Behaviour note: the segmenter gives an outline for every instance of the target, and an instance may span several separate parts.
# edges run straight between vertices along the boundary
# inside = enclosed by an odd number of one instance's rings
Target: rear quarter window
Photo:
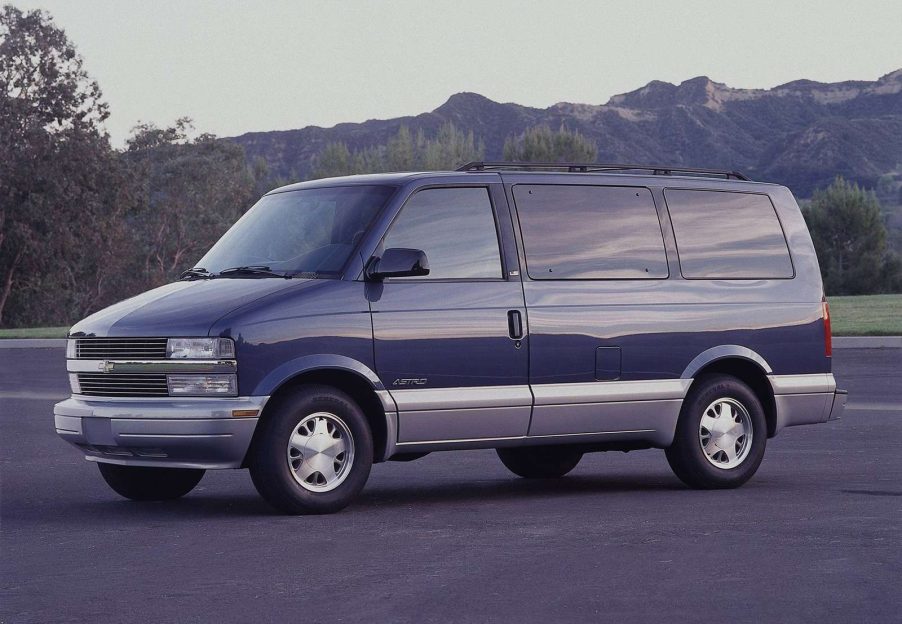
[[[665,198],[673,226],[681,271],[684,278],[693,279],[788,279],[795,276],[786,239],[774,207],[769,197],[763,194],[703,190],[665,189]]]
[[[579,185],[519,185],[512,187],[522,235],[528,273],[531,279],[663,279],[669,276],[661,226],[651,193],[647,188]]]

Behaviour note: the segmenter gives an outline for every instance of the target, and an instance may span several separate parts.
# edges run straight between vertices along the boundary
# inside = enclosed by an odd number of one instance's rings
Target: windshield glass
[[[393,189],[386,186],[350,186],[296,190],[265,196],[231,227],[195,266],[213,274],[239,267],[264,267],[269,271],[282,275],[301,273],[335,276],[340,272],[372,221],[387,200]],[[226,276],[267,276],[261,271],[228,272]]]

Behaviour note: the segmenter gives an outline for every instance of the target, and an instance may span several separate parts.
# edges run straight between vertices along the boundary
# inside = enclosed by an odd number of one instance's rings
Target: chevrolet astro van
[[[324,179],[286,186],[266,194],[180,280],[111,306],[79,322],[70,330],[66,357],[72,396],[54,407],[56,432],[97,465],[115,492],[134,500],[172,499],[186,495],[210,469],[248,468],[259,494],[283,513],[329,513],[345,508],[362,489],[375,462],[413,460],[434,451],[493,448],[506,467],[522,478],[562,478],[587,452],[662,448],[676,476],[692,488],[734,488],[751,478],[762,462],[767,441],[786,427],[839,419],[847,398],[832,376],[830,319],[811,237],[789,189],[750,181],[737,172],[624,165],[476,162],[452,172],[397,173]]]

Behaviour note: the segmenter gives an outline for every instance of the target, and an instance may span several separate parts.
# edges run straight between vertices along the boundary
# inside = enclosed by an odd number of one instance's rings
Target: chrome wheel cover
[[[751,416],[743,404],[733,398],[720,398],[711,403],[704,411],[699,426],[699,442],[708,462],[720,469],[729,469],[737,467],[743,462],[750,452],[753,438],[753,428]]]
[[[354,440],[348,427],[337,415],[325,412],[316,412],[305,417],[294,427],[288,443],[287,452],[288,466],[294,478],[300,486],[309,491],[319,493],[331,491],[343,483],[350,471],[354,461]]]

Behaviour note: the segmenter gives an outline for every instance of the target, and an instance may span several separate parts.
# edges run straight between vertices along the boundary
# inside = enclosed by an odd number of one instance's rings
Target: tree
[[[591,162],[596,159],[597,147],[593,141],[583,136],[578,131],[570,131],[563,126],[557,131],[553,131],[546,125],[540,125],[528,129],[518,137],[509,137],[505,142],[503,149],[504,159],[509,161],[524,162]]]
[[[456,128],[451,121],[442,125],[434,139],[425,141],[418,154],[418,167],[427,170],[452,170],[466,162],[484,159],[485,147],[483,140],[476,138],[472,130],[466,133]]]
[[[385,163],[385,169],[388,171],[409,171],[414,169],[417,165],[417,142],[411,134],[409,129],[405,126],[401,126],[396,136],[390,139],[386,146]],[[421,133],[419,138],[423,138]]]
[[[106,181],[117,176],[113,153],[102,125],[109,112],[96,82],[89,77],[76,50],[47,13],[37,10],[25,13],[9,4],[0,9],[0,325],[27,322],[34,311],[43,319],[72,302],[50,294],[66,273],[81,272],[81,267],[101,268],[91,276],[92,284],[82,290],[86,296],[100,296],[107,273],[102,259],[109,249],[103,243],[108,222],[105,217],[116,194]]]
[[[357,172],[353,170],[353,156],[347,145],[342,142],[328,143],[315,159],[314,168],[312,178],[316,179],[346,175],[350,175]]]
[[[385,144],[372,146],[358,150],[351,150],[344,142],[328,143],[315,159],[312,179],[366,173],[375,173],[392,171],[431,170],[448,170],[472,160],[481,160],[485,152],[484,141],[476,138],[472,130],[465,133],[449,122],[440,127],[434,138],[427,138],[421,128],[414,137],[406,126],[401,126],[397,134]]]
[[[891,289],[898,278],[898,263],[888,251],[886,242],[887,234],[881,214],[880,206],[873,192],[864,190],[838,176],[833,183],[825,189],[816,191],[804,213],[819,259],[826,292],[831,295],[862,294],[881,292]]]
[[[242,147],[208,134],[190,138],[193,129],[189,118],[181,118],[168,128],[159,128],[152,124],[142,124],[135,128],[122,157],[138,182],[136,208],[130,218],[133,254],[137,261],[132,274],[144,276],[137,284],[143,289],[156,286],[175,279],[181,271],[191,266],[257,198],[257,182],[254,176],[262,173],[258,162],[255,169],[248,168]]]

